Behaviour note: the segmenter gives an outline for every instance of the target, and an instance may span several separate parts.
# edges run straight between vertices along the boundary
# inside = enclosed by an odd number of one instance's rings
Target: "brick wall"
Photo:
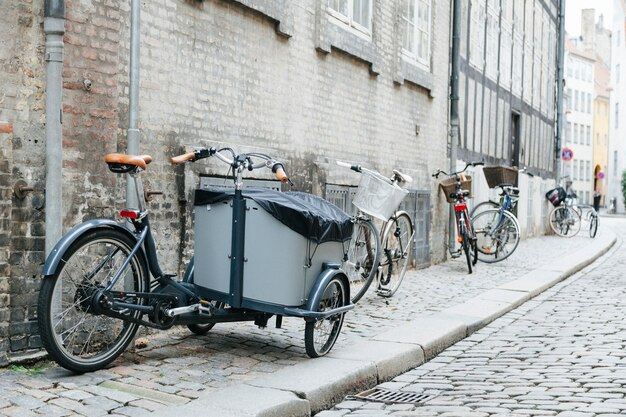
[[[387,174],[396,167],[413,176],[417,190],[433,190],[430,236],[431,259],[436,263],[445,258],[445,232],[448,207],[428,173],[446,165],[449,2],[433,2],[433,45],[432,74],[411,74],[398,64],[395,2],[377,1],[373,44],[350,49],[350,37],[327,19],[322,0],[282,1],[282,8],[263,0],[155,0],[142,3],[140,112],[141,150],[156,158],[144,178],[144,184],[165,194],[150,205],[163,270],[180,273],[193,248],[193,209],[191,198],[199,173],[224,175],[229,168],[215,161],[172,168],[168,158],[189,146],[227,144],[238,150],[261,150],[284,161],[298,189],[324,195],[326,184],[357,184],[359,176],[334,164],[335,158],[358,162]],[[15,126],[11,134],[0,133],[0,192],[5,198],[18,178],[37,188],[23,200],[3,198],[0,211],[0,296],[10,300],[10,309],[0,307],[0,351],[21,351],[38,347],[34,308],[43,258],[45,161],[43,95],[45,87],[45,69],[43,60],[42,1],[15,0],[0,14],[0,41],[11,42],[0,51],[0,121],[7,120]],[[88,218],[113,216],[124,204],[125,180],[110,173],[101,159],[105,153],[125,150],[128,103],[130,2],[118,0],[67,0],[63,104],[64,165],[63,178],[64,230]]]

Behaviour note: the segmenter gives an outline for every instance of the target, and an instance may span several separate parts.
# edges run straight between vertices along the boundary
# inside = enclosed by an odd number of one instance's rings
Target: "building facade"
[[[563,142],[564,146],[573,151],[573,159],[563,162],[561,175],[566,183],[571,182],[571,188],[577,194],[579,203],[590,204],[593,198],[593,174],[592,165],[593,157],[594,107],[595,85],[595,61],[592,56],[583,50],[582,46],[568,39],[565,50],[565,79],[567,103],[565,107],[566,116],[565,133]]]
[[[556,113],[555,109],[558,17],[558,1],[526,0],[472,0],[463,2],[460,88],[461,92],[460,109],[461,125],[459,158],[466,161],[480,160],[492,165],[516,166],[535,176],[520,174],[518,180],[521,192],[518,214],[523,235],[531,236],[543,233],[546,229],[547,205],[543,194],[554,185],[555,155],[555,127]],[[475,172],[474,193],[476,202],[495,196],[494,190],[489,190],[479,170]]]
[[[336,160],[358,163],[388,175],[395,167],[414,178],[405,208],[412,213],[416,227],[415,264],[439,263],[447,257],[448,204],[430,174],[436,169],[449,167],[448,99],[451,1],[311,0],[156,0],[141,3],[139,70],[139,149],[155,158],[143,177],[146,187],[164,194],[149,204],[163,270],[181,273],[193,252],[193,192],[200,181],[222,181],[229,169],[212,160],[172,168],[168,158],[197,146],[226,145],[242,151],[262,151],[284,161],[296,189],[320,195],[350,210],[350,196],[360,179],[358,174],[337,165]],[[537,235],[545,228],[548,207],[542,194],[554,184],[557,0],[474,0],[461,2],[463,27],[460,90],[461,127],[459,159],[523,167],[536,176],[520,175],[521,198],[517,213],[525,235]],[[42,31],[44,0],[17,0],[4,4],[0,24],[0,100],[0,301],[0,364],[40,348],[36,322],[36,307],[44,250],[46,202],[44,198],[46,149],[45,116],[46,82],[44,36]],[[125,178],[110,173],[102,160],[107,152],[126,152],[129,121],[130,2],[123,0],[77,0],[67,3],[64,38],[62,109],[63,133],[63,229],[96,217],[115,218],[125,202]],[[474,192],[476,202],[490,195],[479,170],[475,173]],[[250,180],[270,180],[269,171]]]
[[[394,167],[412,176],[413,199],[407,203],[416,221],[420,263],[437,263],[446,258],[446,230],[448,207],[429,173],[447,166],[450,1],[303,0],[293,1],[247,0],[155,0],[141,4],[139,111],[140,149],[155,159],[144,175],[144,185],[164,195],[149,204],[163,270],[181,272],[193,251],[193,192],[201,176],[224,177],[228,168],[212,161],[173,168],[168,159],[194,146],[227,145],[242,151],[262,151],[284,161],[296,189],[332,199],[358,185],[359,175],[335,164],[336,159],[357,163],[389,175]],[[44,127],[46,80],[42,25],[44,0],[17,0],[4,4],[0,24],[0,164],[0,300],[0,364],[40,348],[36,319],[36,306],[44,248],[46,203],[44,197],[46,146]],[[125,201],[125,179],[109,172],[102,159],[105,153],[126,151],[129,101],[130,2],[121,0],[78,0],[67,3],[64,40],[63,73],[63,230],[92,217],[114,217]],[[24,192],[15,192],[19,180],[23,186]],[[269,172],[255,179],[271,179]]]
[[[609,203],[616,212],[623,213],[625,210],[624,195],[621,184],[626,165],[626,118],[624,108],[626,101],[626,90],[624,84],[626,77],[626,0],[614,0],[612,28],[611,69],[609,119],[610,117],[609,134],[609,148],[608,197],[614,204]]]

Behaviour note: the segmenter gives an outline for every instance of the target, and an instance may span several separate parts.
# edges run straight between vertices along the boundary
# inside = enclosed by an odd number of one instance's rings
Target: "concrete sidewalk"
[[[205,394],[183,406],[176,407],[176,415],[192,415],[196,413],[206,416],[236,417],[251,416],[307,416],[329,407],[346,396],[364,390],[422,364],[435,356],[444,349],[469,335],[509,311],[585,267],[607,251],[616,241],[615,235],[604,227],[595,240],[589,239],[582,230],[580,236],[570,240],[552,236],[525,241],[511,259],[495,265],[478,264],[477,273],[464,277],[470,280],[483,280],[485,274],[491,275],[484,286],[469,285],[467,292],[460,288],[447,288],[456,295],[450,305],[430,314],[407,317],[403,313],[386,317],[378,331],[361,338],[350,337],[350,344],[340,343],[325,357],[301,362],[249,381]],[[404,285],[404,296],[418,302],[420,288],[415,285],[415,274],[434,279],[443,269],[450,273],[463,274],[464,260],[450,262],[411,274]],[[365,308],[355,310],[351,315],[365,314],[372,319],[377,319]],[[171,416],[171,410],[164,408],[150,415]],[[373,294],[360,303],[372,303]]]

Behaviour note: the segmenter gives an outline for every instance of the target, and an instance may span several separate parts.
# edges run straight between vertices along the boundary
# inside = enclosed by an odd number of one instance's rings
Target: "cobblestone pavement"
[[[529,416],[585,417],[614,417],[626,415],[626,278],[622,267],[626,263],[625,244],[621,237],[626,230],[626,221],[622,219],[603,219],[603,226],[612,227],[618,236],[617,244],[604,256],[587,268],[449,348],[429,362],[377,387],[383,389],[421,394],[430,398],[421,405],[405,404],[386,405],[382,403],[348,399],[329,410],[318,413],[316,417],[411,416],[484,417]]]
[[[73,375],[55,366],[45,370],[15,367],[0,370],[0,415],[27,417],[33,415],[59,416],[70,415],[120,415],[133,416],[141,412],[180,404],[199,397],[208,391],[249,380],[307,360],[304,350],[304,320],[286,317],[282,329],[258,329],[252,323],[218,324],[207,336],[196,336],[183,327],[164,332],[149,334],[147,347],[132,349],[106,370],[83,375]],[[463,302],[478,294],[509,281],[547,262],[553,257],[578,249],[589,243],[589,237],[582,233],[571,240],[549,236],[522,241],[516,253],[503,263],[494,265],[478,264],[474,274],[468,276],[464,259],[460,258],[422,270],[409,271],[400,289],[392,299],[382,299],[371,291],[346,318],[344,328],[333,350],[348,349],[352,342],[361,338],[368,338],[422,315],[426,315]],[[441,359],[430,364],[439,364]]]

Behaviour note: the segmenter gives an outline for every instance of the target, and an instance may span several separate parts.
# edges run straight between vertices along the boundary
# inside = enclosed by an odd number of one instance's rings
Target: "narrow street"
[[[626,277],[623,270],[626,260],[623,237],[626,230],[626,219],[601,218],[602,227],[614,230],[618,237],[617,243],[608,253],[580,272],[449,348],[427,363],[378,387],[384,389],[422,394],[429,398],[422,404],[393,404],[347,399],[330,410],[319,413],[317,417],[399,416],[493,417],[502,416],[612,417],[626,415]]]

